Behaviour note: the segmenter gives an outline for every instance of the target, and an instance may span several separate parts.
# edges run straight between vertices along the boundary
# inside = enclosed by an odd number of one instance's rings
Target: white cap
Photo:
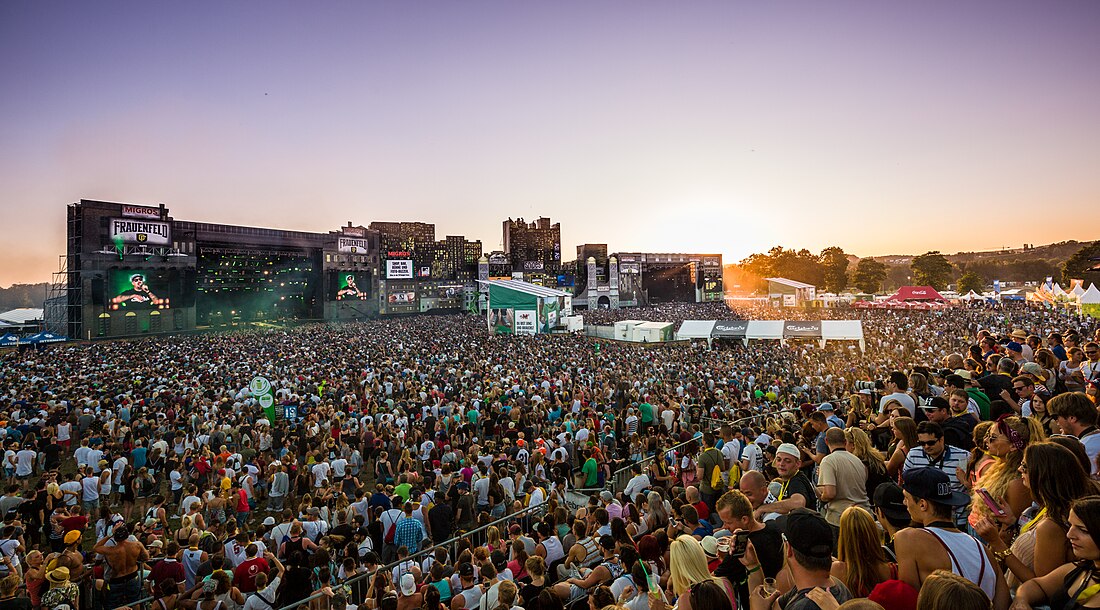
[[[799,449],[793,444],[789,443],[782,443],[777,450],[777,454],[787,454],[793,456],[797,458],[801,458],[801,453]]]
[[[274,517],[270,516],[268,516],[263,520],[262,525],[267,526],[272,526],[276,524]]]
[[[403,575],[400,581],[400,587],[402,595],[406,596],[410,596],[414,594],[416,589],[414,576],[408,573]]]

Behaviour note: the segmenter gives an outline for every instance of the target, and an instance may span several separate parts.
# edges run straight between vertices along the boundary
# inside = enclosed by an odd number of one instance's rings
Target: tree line
[[[782,277],[814,285],[828,292],[839,293],[853,288],[865,293],[875,293],[905,285],[931,286],[941,291],[956,283],[958,293],[980,292],[995,279],[1010,282],[1040,281],[1050,276],[1068,286],[1069,279],[1084,278],[1090,281],[1100,281],[1100,271],[1092,271],[1093,267],[1100,268],[1100,241],[1086,243],[1067,259],[1020,256],[1006,259],[961,257],[955,263],[940,251],[930,251],[912,258],[908,265],[887,263],[870,258],[857,259],[835,246],[827,248],[816,254],[806,249],[795,250],[777,246],[764,253],[755,253],[742,260],[737,267],[751,278],[741,282],[751,289],[764,288],[764,277]]]

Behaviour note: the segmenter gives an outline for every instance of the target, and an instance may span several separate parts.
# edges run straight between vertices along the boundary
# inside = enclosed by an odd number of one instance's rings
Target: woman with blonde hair
[[[867,597],[876,585],[886,580],[897,578],[897,565],[887,562],[882,546],[882,536],[873,516],[866,510],[857,506],[851,506],[841,514],[837,550],[837,560],[832,563],[831,575],[842,581],[855,597]]]
[[[486,530],[486,546],[490,552],[497,550],[504,550],[504,545],[502,544],[500,530],[495,526],[489,526]]]
[[[890,480],[882,453],[874,448],[867,433],[858,427],[851,427],[844,430],[847,451],[859,459],[867,469],[866,489],[871,493],[881,484]]]
[[[899,477],[909,451],[918,446],[915,420],[909,417],[904,416],[892,418],[890,425],[894,435],[894,440],[889,450],[890,458],[886,465],[887,473],[892,477]],[[893,403],[902,406],[899,401],[894,400],[889,402],[886,407]]]
[[[681,535],[670,543],[670,574],[668,582],[669,590],[678,597],[676,607],[680,610],[687,610],[693,607],[694,598],[701,596],[707,597],[709,603],[701,605],[698,610],[722,610],[733,610],[737,608],[735,588],[727,579],[713,576],[708,567],[708,561],[700,542],[691,536]],[[728,607],[721,603],[722,598],[728,601]],[[712,597],[716,598],[718,605],[708,599]],[[721,591],[720,595],[713,594]]]
[[[1017,519],[1033,502],[1031,492],[1021,479],[1019,469],[1024,457],[1024,452],[1029,444],[1046,440],[1045,434],[1035,419],[1013,416],[1002,416],[986,435],[986,452],[996,460],[977,480],[972,498],[968,520],[971,529],[976,533],[975,527],[982,518],[994,516],[983,494],[977,490],[983,489],[1003,508],[1007,510],[1009,518]]]
[[[1073,561],[1073,551],[1067,539],[1069,506],[1077,499],[1098,493],[1098,487],[1073,451],[1055,441],[1030,444],[1025,451],[1025,458],[1019,467],[1021,479],[1031,492],[1039,508],[1034,514],[1026,513],[1029,519],[1013,540],[1006,538],[1001,526],[994,519],[986,518],[978,522],[975,528],[1007,571],[1008,585],[1012,589],[1029,580],[1046,575],[1060,566]],[[1076,439],[1064,439],[1077,443]]]

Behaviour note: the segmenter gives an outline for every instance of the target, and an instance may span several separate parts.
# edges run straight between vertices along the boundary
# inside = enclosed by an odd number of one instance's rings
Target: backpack
[[[393,544],[395,537],[397,522],[395,519],[388,528],[385,534],[384,542],[388,544]]]

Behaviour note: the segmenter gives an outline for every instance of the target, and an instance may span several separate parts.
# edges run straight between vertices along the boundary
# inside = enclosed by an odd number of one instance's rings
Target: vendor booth
[[[488,286],[487,326],[490,334],[523,334],[530,335],[554,332],[565,328],[563,317],[571,314],[567,293],[517,280],[479,280],[479,283]]]

